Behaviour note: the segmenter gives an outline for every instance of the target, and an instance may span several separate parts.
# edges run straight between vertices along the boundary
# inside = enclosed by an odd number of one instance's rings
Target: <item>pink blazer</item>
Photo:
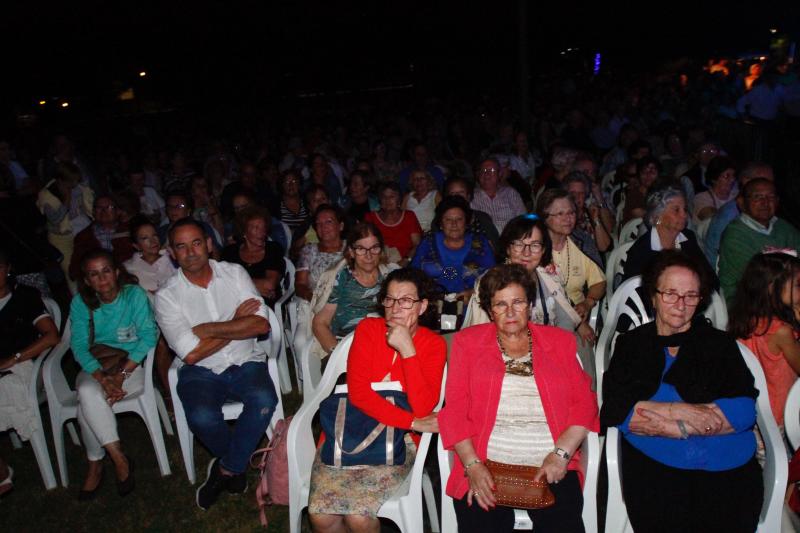
[[[492,323],[469,327],[455,335],[448,367],[445,404],[438,417],[440,437],[445,448],[451,450],[456,443],[470,437],[479,459],[485,460],[489,438],[495,423],[505,369],[496,338],[496,326]],[[529,323],[533,339],[533,372],[554,443],[564,430],[573,425],[583,426],[592,431],[599,431],[598,407],[595,394],[591,390],[591,379],[581,368],[576,356],[576,343],[574,335],[559,328]],[[468,489],[468,479],[464,476],[462,463],[456,459],[446,489],[447,494],[456,499],[462,499]],[[577,452],[568,465],[568,469],[580,471]]]

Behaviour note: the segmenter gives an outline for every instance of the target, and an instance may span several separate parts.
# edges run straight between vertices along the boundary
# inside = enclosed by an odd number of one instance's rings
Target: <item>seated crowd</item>
[[[441,481],[453,503],[460,531],[512,531],[515,515],[495,494],[498,463],[537,468],[536,480],[553,491],[555,505],[528,511],[537,531],[584,531],[580,447],[590,432],[620,431],[623,491],[631,526],[638,531],[755,531],[763,499],[762,464],[764,450],[755,428],[757,389],[735,342],[740,339],[755,354],[764,369],[773,416],[782,430],[788,392],[800,373],[800,231],[778,214],[779,202],[772,167],[764,162],[738,160],[702,135],[687,157],[678,131],[669,132],[656,150],[631,121],[610,132],[589,130],[571,113],[559,137],[532,151],[526,130],[512,128],[468,163],[445,165],[426,143],[407,138],[405,157],[382,138],[347,156],[325,141],[311,147],[293,138],[279,162],[254,151],[252,161],[232,155],[220,144],[204,160],[178,152],[158,163],[129,168],[114,180],[96,180],[73,154],[42,166],[38,179],[18,188],[8,164],[0,164],[0,332],[0,430],[13,430],[26,441],[34,430],[27,392],[33,360],[60,342],[59,330],[41,299],[56,294],[71,323],[69,345],[77,366],[78,419],[89,465],[77,498],[89,501],[101,491],[106,454],[110,457],[120,497],[135,490],[135,464],[120,441],[113,404],[144,388],[144,361],[151,356],[163,396],[182,405],[189,428],[213,457],[195,497],[198,507],[209,510],[224,492],[239,494],[247,489],[248,460],[263,439],[281,395],[269,377],[262,341],[270,335],[269,317],[282,295],[292,288],[293,354],[324,364],[344,339],[352,335],[346,377],[348,401],[365,416],[398,431],[398,463],[346,465],[325,451],[339,439],[325,433],[312,466],[308,511],[313,531],[378,531],[377,511],[405,480],[414,463],[421,432],[438,432],[445,449],[456,454],[450,478]],[[621,282],[638,279],[649,318],[632,330],[627,322],[604,323],[600,311]],[[603,327],[621,332],[603,376],[602,408],[598,408],[595,346]],[[729,312],[728,332],[715,329],[700,314],[716,292]],[[396,404],[373,389],[376,382],[396,382],[403,394]],[[231,431],[221,412],[226,401],[241,401],[243,409]],[[0,458],[0,496],[12,488],[13,469]],[[169,398],[168,369],[177,366],[177,398]],[[16,231],[10,222],[26,208],[31,223]],[[624,222],[641,220],[626,243],[620,231]],[[613,253],[625,247],[621,262],[606,266]],[[446,369],[444,408],[436,413]]]

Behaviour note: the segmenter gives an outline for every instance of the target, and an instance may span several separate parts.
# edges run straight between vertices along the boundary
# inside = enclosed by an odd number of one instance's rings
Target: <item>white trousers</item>
[[[105,455],[104,446],[119,440],[116,417],[108,401],[101,385],[91,374],[81,371],[77,377],[76,382],[79,403],[77,415],[88,459],[93,462],[103,459]],[[145,373],[140,365],[123,384],[123,389],[129,394],[143,390]]]

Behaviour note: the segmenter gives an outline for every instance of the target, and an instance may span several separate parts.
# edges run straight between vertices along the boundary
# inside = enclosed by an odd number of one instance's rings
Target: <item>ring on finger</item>
[[[706,426],[705,428],[705,432],[708,433],[710,432],[712,428],[710,426]]]

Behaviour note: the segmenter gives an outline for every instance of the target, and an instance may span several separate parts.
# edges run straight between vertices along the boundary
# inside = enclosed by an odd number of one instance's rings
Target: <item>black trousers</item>
[[[532,521],[535,533],[585,533],[582,519],[583,503],[583,497],[578,476],[575,471],[569,471],[563,480],[556,484],[549,485],[555,497],[556,502],[552,507],[536,510],[529,510],[528,513]],[[484,511],[474,500],[471,507],[467,506],[467,495],[461,500],[454,500],[454,504],[459,533],[505,533],[514,531],[514,512],[512,508],[497,506],[494,510]]]
[[[636,532],[657,533],[663,532],[702,533],[751,533],[756,530],[763,500],[763,481],[761,469],[755,458],[740,467],[725,471],[715,472],[679,469],[667,466],[650,458],[632,446],[623,438],[621,442],[622,450],[622,479],[623,493],[631,525]]]

